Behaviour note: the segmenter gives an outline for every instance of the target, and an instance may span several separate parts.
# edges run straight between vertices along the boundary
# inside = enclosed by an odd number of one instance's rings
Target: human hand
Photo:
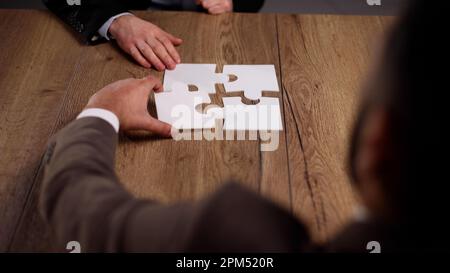
[[[118,81],[110,84],[100,90],[90,98],[85,108],[99,108],[111,111],[118,117],[120,125],[120,129],[125,131],[132,130],[145,130],[153,132],[163,136],[169,137],[171,134],[171,125],[158,120],[150,115],[147,109],[148,99],[151,91],[159,92],[162,91],[162,85],[159,80],[152,76],[148,76],[141,79],[127,79]]]
[[[233,11],[233,1],[231,0],[196,0],[197,4],[202,6],[205,9],[211,14],[220,14]]]
[[[109,29],[109,33],[116,39],[118,44],[123,50],[129,54],[141,65],[147,68],[154,67],[158,70],[161,71],[165,69],[174,69],[176,65],[181,62],[180,56],[174,46],[179,46],[182,42],[182,40],[164,31],[157,26],[151,23],[141,19],[133,15],[124,15],[114,20]]]

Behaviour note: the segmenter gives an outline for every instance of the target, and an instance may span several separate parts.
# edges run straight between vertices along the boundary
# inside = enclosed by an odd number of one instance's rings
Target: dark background
[[[302,13],[322,13],[345,14],[391,15],[395,15],[399,9],[407,0],[381,0],[381,6],[371,6],[367,4],[367,0],[266,0],[265,6],[263,7],[262,12]],[[0,0],[0,8],[18,8],[41,9],[45,8],[41,2],[41,0]],[[243,0],[247,2],[252,0]]]

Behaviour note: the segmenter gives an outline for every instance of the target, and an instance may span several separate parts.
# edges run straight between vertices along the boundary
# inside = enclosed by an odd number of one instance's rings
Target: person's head
[[[399,20],[390,34],[383,52],[380,63],[365,89],[364,99],[354,133],[350,158],[351,171],[355,182],[370,212],[376,219],[401,228],[406,236],[413,236],[410,241],[426,247],[433,246],[443,238],[448,214],[445,208],[447,194],[445,190],[450,182],[447,164],[450,156],[447,152],[450,140],[444,133],[450,124],[449,119],[450,103],[447,99],[449,72],[448,65],[450,46],[446,43],[449,23],[446,17],[449,10],[443,7],[443,1],[411,1],[410,5],[403,17]]]

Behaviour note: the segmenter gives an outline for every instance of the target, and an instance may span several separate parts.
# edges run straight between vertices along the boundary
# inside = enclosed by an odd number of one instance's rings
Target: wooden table
[[[358,198],[351,185],[346,170],[346,159],[350,135],[358,104],[358,90],[375,50],[392,19],[377,17],[310,15],[240,14],[217,16],[196,13],[138,12],[140,16],[183,38],[185,42],[178,49],[185,63],[217,63],[220,67],[225,64],[275,64],[282,91],[280,95],[285,130],[280,134],[279,147],[275,152],[260,152],[260,141],[180,141],[122,136],[117,153],[117,171],[127,188],[137,196],[157,199],[167,203],[183,200],[196,200],[217,189],[228,180],[235,180],[271,199],[296,215],[306,224],[316,241],[326,241],[351,219],[353,207],[358,203]],[[150,71],[140,67],[111,44],[88,46],[80,44],[73,32],[47,11],[13,10],[0,10],[0,124],[0,251],[64,251],[65,245],[57,245],[50,228],[43,222],[38,212],[38,197],[42,175],[42,155],[49,138],[76,117],[91,95],[106,84],[125,78],[146,76]],[[162,73],[150,72],[162,78]]]

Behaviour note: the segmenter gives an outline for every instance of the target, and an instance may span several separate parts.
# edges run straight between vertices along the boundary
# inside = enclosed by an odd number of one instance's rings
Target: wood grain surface
[[[358,107],[360,86],[369,67],[372,53],[381,46],[383,30],[392,20],[374,17],[340,16],[283,15],[278,17],[279,33],[280,57],[282,68],[285,114],[287,126],[288,160],[290,172],[293,212],[307,224],[315,240],[323,242],[333,235],[349,221],[358,202],[357,197],[350,184],[347,169],[347,153],[349,149],[351,132]]]
[[[137,12],[140,16],[183,38],[184,42],[179,48],[183,63],[217,63],[219,72],[224,64],[275,64],[281,90],[277,95],[281,101],[285,129],[279,136],[279,148],[273,152],[261,152],[259,140],[233,141],[176,141],[156,138],[151,135],[121,135],[117,152],[116,169],[125,186],[136,196],[155,199],[164,203],[197,200],[217,189],[227,181],[235,181],[271,199],[303,220],[317,241],[325,241],[350,220],[353,207],[357,204],[357,197],[350,184],[345,163],[348,139],[358,102],[358,88],[381,35],[392,20],[376,17],[279,15],[273,14],[233,14],[217,16],[195,13],[151,12]],[[0,41],[0,251],[64,251],[65,246],[55,241],[51,230],[40,217],[38,210],[38,197],[42,177],[41,158],[48,138],[76,117],[92,94],[108,83],[128,77],[142,77],[150,73],[162,79],[163,74],[141,68],[111,43],[94,46],[81,45],[70,30],[48,12],[0,10],[0,35],[7,38]],[[149,101],[150,112],[154,112],[154,101]]]
[[[5,251],[8,247],[22,214],[35,178],[46,143],[52,132],[68,85],[75,71],[82,48],[76,40],[63,25],[47,12],[29,11],[0,11],[0,34],[2,38],[0,42],[0,220],[0,251]]]

